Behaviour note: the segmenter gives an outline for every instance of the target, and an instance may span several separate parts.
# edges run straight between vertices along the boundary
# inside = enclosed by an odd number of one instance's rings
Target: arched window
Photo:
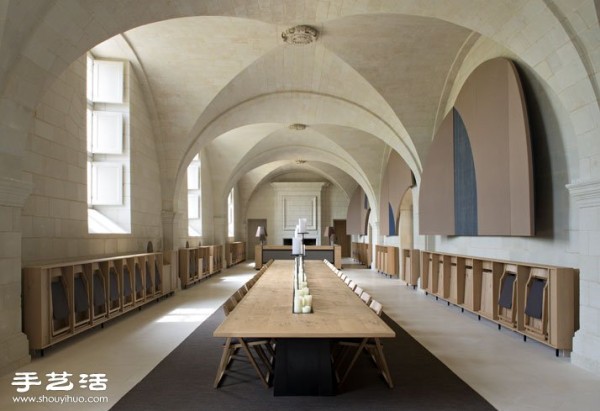
[[[234,188],[232,188],[228,196],[228,237],[234,237],[235,227],[234,222],[235,218],[234,217]]]
[[[122,61],[102,60],[95,59],[90,52],[87,57],[87,179],[88,197],[88,232],[96,234],[110,233],[125,234],[131,232],[130,185],[129,108],[128,94],[125,85],[129,66]]]
[[[202,236],[202,206],[201,183],[201,164],[199,155],[196,155],[191,162],[187,169],[188,206],[188,235],[191,237],[198,237]]]

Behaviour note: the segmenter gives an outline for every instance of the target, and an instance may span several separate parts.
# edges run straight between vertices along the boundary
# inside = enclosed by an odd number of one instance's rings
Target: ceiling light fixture
[[[316,29],[310,26],[306,25],[299,25],[286,29],[281,35],[285,43],[295,45],[304,45],[309,44],[313,42],[317,39],[319,33]]]
[[[289,124],[289,129],[294,130],[302,130],[306,129],[307,126],[305,124],[295,123],[290,125]]]

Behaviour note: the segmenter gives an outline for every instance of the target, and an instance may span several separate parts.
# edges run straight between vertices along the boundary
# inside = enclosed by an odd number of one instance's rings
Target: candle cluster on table
[[[310,295],[310,290],[308,286],[307,278],[304,270],[303,257],[300,255],[295,258],[294,273],[294,296],[293,313],[312,313],[312,295]]]
[[[292,254],[297,256],[298,255],[305,255],[305,247],[303,241],[303,236],[307,233],[306,230],[307,218],[300,218],[298,223],[295,228],[294,236],[292,239]]]

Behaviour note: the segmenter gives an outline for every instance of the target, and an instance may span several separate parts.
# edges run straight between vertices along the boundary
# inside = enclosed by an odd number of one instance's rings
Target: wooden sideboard
[[[351,246],[351,250],[352,258],[357,261],[361,264],[366,265],[370,267],[371,265],[371,245],[367,243],[352,242]]]
[[[426,292],[478,315],[521,334],[526,338],[531,338],[559,350],[572,350],[572,342],[574,334],[579,328],[579,271],[573,268],[473,257],[426,251],[420,251],[421,288]]]
[[[375,250],[376,254],[375,267],[378,272],[388,275],[391,277],[399,277],[399,271],[398,256],[399,252],[398,247],[381,245],[377,245]]]
[[[295,258],[291,255],[292,247],[288,246],[262,245],[255,245],[255,268],[260,269],[268,260],[291,260]],[[335,265],[338,270],[342,268],[341,245],[336,245],[332,246],[305,246],[306,251],[305,260],[322,260],[326,259]]]
[[[182,288],[186,288],[204,278],[221,271],[223,267],[223,247],[219,245],[211,245],[209,246],[203,246],[184,248],[178,250],[179,261],[178,270]]]
[[[246,258],[246,242],[232,242],[225,244],[225,254],[227,261],[227,267],[229,267],[244,261]]]
[[[400,279],[408,285],[413,286],[413,288],[417,288],[420,271],[420,250],[416,249],[400,249]]]
[[[23,291],[23,330],[28,335],[30,349],[34,351],[43,349],[103,323],[150,302],[174,292],[177,282],[176,275],[177,269],[173,251],[105,257],[92,259],[45,263],[24,267],[22,271]]]

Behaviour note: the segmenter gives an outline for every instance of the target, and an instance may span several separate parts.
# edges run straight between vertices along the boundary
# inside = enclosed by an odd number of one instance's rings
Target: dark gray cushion
[[[124,266],[123,275],[123,297],[127,297],[131,296],[132,292],[131,283],[131,278],[129,270],[127,266]]]
[[[159,262],[155,261],[155,285],[158,289],[158,287],[161,283],[160,273],[158,263]]]
[[[150,265],[148,261],[147,260],[145,264],[146,266],[146,291],[148,292],[152,292],[153,288],[152,286],[151,269]]]
[[[69,309],[68,302],[65,289],[63,284],[60,280],[58,281],[53,281],[51,285],[53,318],[55,320],[59,320],[59,321],[67,319],[69,314]]]
[[[105,292],[104,282],[101,274],[99,270],[96,270],[93,275],[93,284],[94,290],[93,294],[94,298],[94,306],[98,307],[104,305],[106,301]]]
[[[509,273],[504,277],[504,281],[501,285],[501,291],[499,300],[498,304],[502,307],[509,309],[513,308],[512,307],[513,291],[513,284],[516,278],[516,274]]]
[[[197,274],[197,266],[195,256],[193,253],[190,253],[189,262],[189,276],[190,278]]]
[[[110,282],[110,298],[111,302],[118,301],[119,299],[118,274],[117,276],[117,274],[114,268],[115,267],[111,267],[109,276]]]
[[[88,295],[85,282],[81,273],[80,275],[76,275],[74,282],[74,292],[75,308],[75,312],[78,313],[86,312],[89,308],[89,302]]]
[[[139,264],[135,263],[135,285],[136,293],[140,293],[143,289],[143,285],[142,281],[141,270]]]
[[[543,294],[544,288],[546,284],[546,279],[534,278],[530,284],[529,291],[527,298],[525,310],[525,314],[533,318],[542,319],[543,303]]]

